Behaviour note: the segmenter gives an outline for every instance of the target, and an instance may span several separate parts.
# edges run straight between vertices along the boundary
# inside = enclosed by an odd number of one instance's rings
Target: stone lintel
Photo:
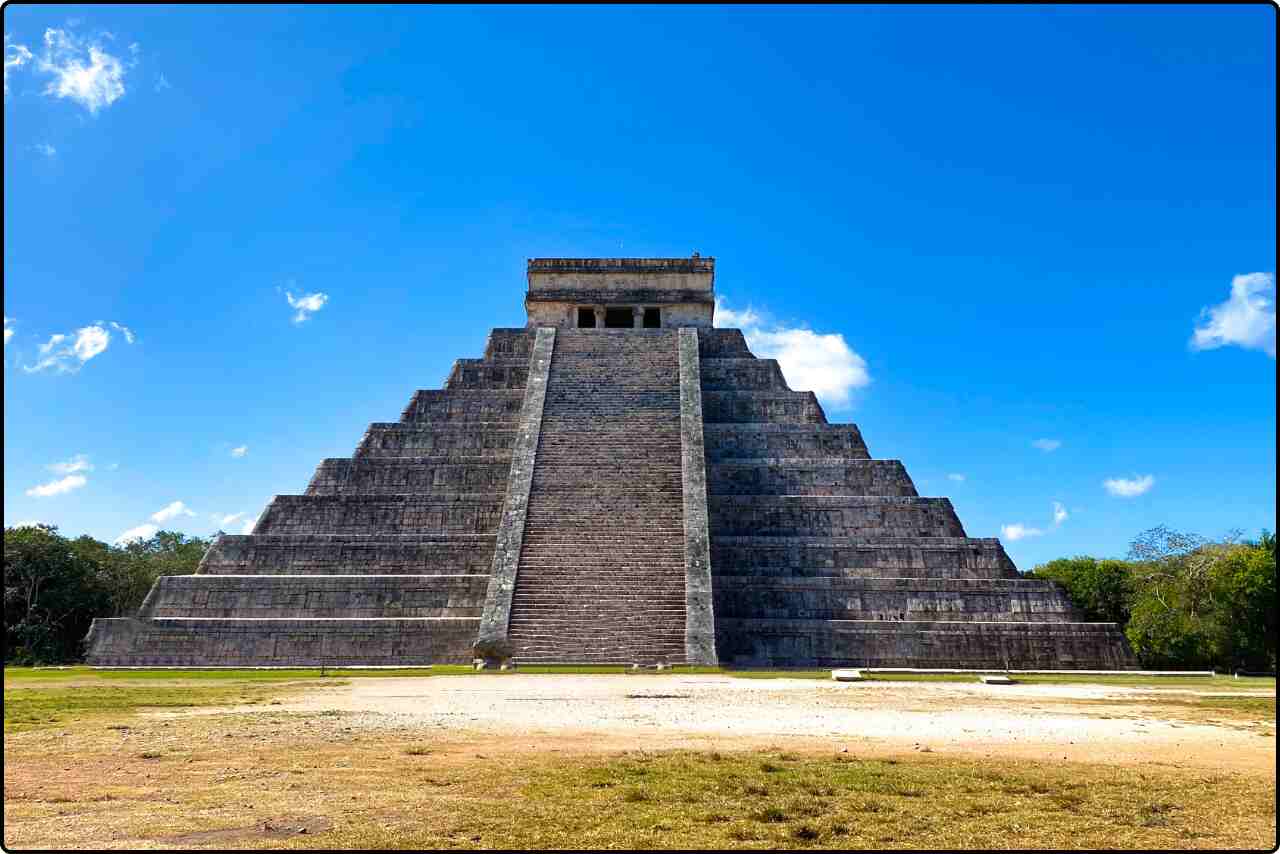
[[[535,461],[540,435],[544,402],[556,335],[554,327],[538,327],[530,356],[528,380],[512,453],[507,490],[497,533],[492,569],[481,619],[476,649],[483,655],[504,658],[502,651],[506,649],[509,624]]]
[[[698,332],[693,328],[681,328],[678,339],[682,454],[681,458],[683,494],[686,583],[686,659],[689,664],[717,665],[709,541],[708,517],[701,395]]]

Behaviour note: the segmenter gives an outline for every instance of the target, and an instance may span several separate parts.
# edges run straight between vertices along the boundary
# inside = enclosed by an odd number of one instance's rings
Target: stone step
[[[482,390],[525,389],[529,372],[529,361],[526,357],[522,359],[459,359],[455,361],[444,385],[448,389],[473,389]]]
[[[663,655],[683,654],[685,625],[682,456],[678,354],[674,330],[633,337],[591,330],[589,334],[558,334],[550,368],[509,625],[509,636],[519,661],[630,661],[643,652],[671,648]]]
[[[1007,669],[1083,669],[1112,670],[1133,669],[1138,664],[1115,623],[997,621],[924,621],[745,619],[716,618],[717,649],[723,666],[754,666],[977,668],[1003,667]]]
[[[489,575],[190,575],[160,577],[140,609],[139,617],[274,618],[321,618],[450,617],[479,618],[483,608]]]
[[[360,534],[371,535],[396,534],[406,531],[446,534],[490,534],[496,532],[504,496],[488,494],[442,494],[429,496],[407,495],[352,496],[346,495],[279,495],[272,500],[255,526],[254,533],[283,535],[296,534]]]
[[[487,339],[483,354],[486,359],[512,359],[523,358],[526,362],[531,354],[536,330],[524,327],[520,328],[496,328],[492,329]]]
[[[708,463],[706,469],[708,495],[754,495],[885,496],[912,497],[917,495],[914,485],[901,462],[897,460],[863,460],[832,462],[811,460],[781,462],[742,461]]]
[[[839,537],[878,536],[963,537],[965,533],[949,500],[944,498],[831,496],[738,496],[708,495],[709,526],[712,537],[732,535],[775,536],[822,536]]]
[[[833,575],[873,577],[1016,578],[1020,576],[998,540],[960,537],[817,537],[713,536],[710,543],[712,568],[716,576],[740,574],[778,575]]]
[[[518,420],[524,401],[524,390],[418,390],[402,413],[401,419],[402,423],[433,424],[437,423],[456,424],[462,422],[482,422],[488,425],[500,423],[514,426]]]
[[[353,455],[358,459],[377,458],[434,458],[484,460],[509,463],[516,432],[513,424],[486,422],[419,424],[396,422],[370,424]]]
[[[700,359],[700,374],[701,388],[705,391],[790,391],[777,361],[773,359],[759,359],[752,357],[710,357]]]
[[[1051,583],[1005,579],[1000,581],[921,579],[793,578],[749,576],[717,577],[714,582],[714,608],[718,618],[781,618],[792,619],[1010,621],[1078,622],[1079,615],[1061,589]]]
[[[344,575],[356,573],[378,575],[466,574],[489,573],[496,541],[493,535],[449,535],[395,534],[380,536],[352,535],[224,535],[218,537],[203,557],[197,571],[201,575]]]
[[[812,391],[729,391],[703,390],[702,395],[702,405],[704,424],[765,422],[770,423],[803,424],[826,424],[826,416]]]
[[[869,459],[868,451],[857,427],[851,424],[809,424],[753,423],[718,424],[704,423],[703,429],[707,463],[728,462],[741,459],[776,458],[842,458]]]
[[[699,328],[698,332],[700,360],[715,358],[754,358],[747,346],[741,329]]]
[[[405,666],[469,662],[480,619],[476,618],[296,619],[148,619],[117,618],[95,620],[86,639],[89,652],[85,661],[92,666],[244,667]]]
[[[423,460],[411,458],[385,458],[363,459],[331,458],[321,462],[306,490],[306,495],[380,495],[391,494],[424,495],[467,493],[505,495],[510,466],[509,462],[478,461],[455,457],[448,460]]]

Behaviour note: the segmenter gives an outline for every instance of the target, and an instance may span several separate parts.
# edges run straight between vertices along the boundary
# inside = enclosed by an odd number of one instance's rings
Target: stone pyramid
[[[372,423],[351,458],[323,460],[303,495],[277,495],[249,535],[218,537],[194,575],[160,578],[135,617],[96,620],[87,639],[89,663],[101,666],[404,666],[514,657],[520,663],[670,663],[784,666],[1132,669],[1136,660],[1115,624],[1084,623],[1054,583],[1022,578],[996,539],[968,538],[948,499],[920,497],[900,461],[872,459],[856,425],[830,424],[812,392],[790,390],[776,361],[753,357],[740,330],[712,328],[714,258],[684,259],[533,259],[528,264],[527,328],[492,330],[482,359],[459,359],[442,390],[418,390],[397,422]]]

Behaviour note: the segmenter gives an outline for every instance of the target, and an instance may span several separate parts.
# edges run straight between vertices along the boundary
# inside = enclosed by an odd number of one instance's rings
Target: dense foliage
[[[158,576],[193,573],[210,541],[163,530],[146,540],[135,540],[123,546],[112,546],[84,535],[74,540],[63,537],[52,526],[26,526],[4,530],[4,660],[6,664],[61,663],[79,660],[83,656],[82,642],[94,617],[126,616],[138,608]]]
[[[1126,560],[1097,559],[1085,556],[1055,560],[1035,568],[1029,575],[1059,582],[1087,620],[1119,623],[1143,665],[1149,668],[1214,668],[1225,670],[1275,671],[1276,667],[1276,538],[1265,530],[1259,540],[1242,542],[1235,536],[1217,542],[1159,527],[1142,533],[1132,544]]]

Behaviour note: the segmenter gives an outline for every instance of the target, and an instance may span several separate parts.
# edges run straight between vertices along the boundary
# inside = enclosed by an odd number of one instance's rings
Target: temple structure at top
[[[714,328],[714,258],[530,259],[524,328],[492,329],[482,358],[457,360],[442,389],[417,390],[397,421],[371,423],[351,457],[322,460],[303,494],[275,496],[248,535],[220,535],[194,575],[159,578],[136,617],[96,620],[88,638],[88,662],[101,666],[237,666],[416,665],[484,659],[495,662],[1044,669],[1132,669],[1137,662],[1116,624],[1085,622],[1054,582],[1021,577],[998,540],[969,537],[947,498],[920,496],[901,461],[872,458],[857,425],[829,423],[813,392],[790,390],[778,362],[751,354],[741,330]]]
[[[542,326],[585,329],[712,327],[714,307],[714,258],[702,258],[695,253],[691,258],[668,259],[654,258],[529,259],[527,272],[528,288],[525,301],[529,327]]]

